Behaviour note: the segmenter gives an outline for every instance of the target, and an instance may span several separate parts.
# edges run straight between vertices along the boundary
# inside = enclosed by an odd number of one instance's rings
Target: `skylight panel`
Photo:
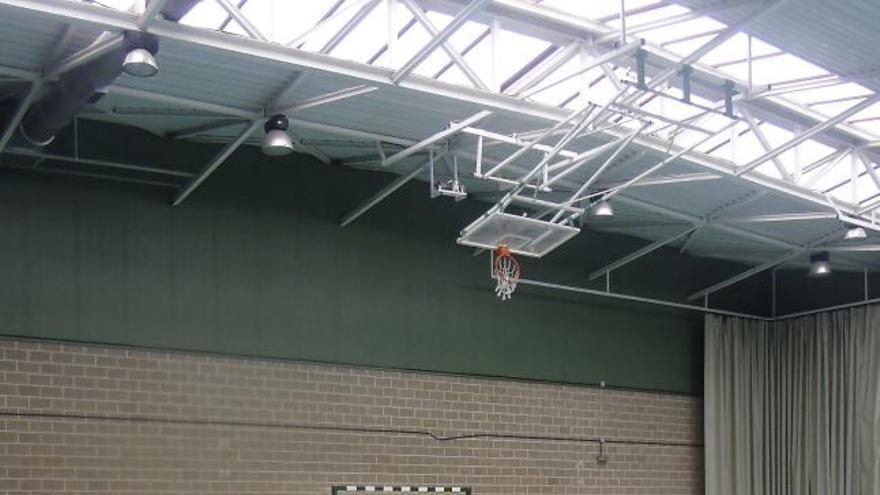
[[[404,27],[410,24],[413,18],[412,14],[401,2],[395,2],[393,14],[393,32],[399,35],[398,39],[394,42],[392,47],[384,52],[373,64],[397,69],[413,56],[423,46],[430,41],[431,36],[421,23],[415,22],[402,34],[400,34]],[[374,10],[386,19],[376,25],[381,26],[375,34],[382,41],[379,45],[385,45],[388,40],[387,25],[387,7],[383,2]],[[441,25],[436,27],[441,30]]]
[[[382,4],[371,9],[349,35],[343,39],[331,53],[335,56],[349,60],[367,63],[386,46],[388,40],[387,17],[387,11]],[[398,31],[413,18],[408,12],[403,12],[400,21],[394,24]],[[381,56],[374,63],[380,64]],[[357,12],[351,12],[352,17]]]
[[[474,22],[466,22],[452,35],[448,41],[455,51],[461,54],[475,38],[479,37],[486,28],[484,25]],[[453,61],[442,47],[439,47],[414,70],[415,73],[428,77],[432,77],[446,65]],[[442,29],[453,17],[429,11],[428,16],[437,28]],[[491,66],[471,66],[481,80],[485,82],[491,78]],[[464,85],[469,85],[470,81],[465,77]],[[443,80],[452,81],[450,76]]]
[[[778,84],[784,82],[804,79],[821,76],[829,74],[829,72],[796,56],[788,54],[784,54],[779,56],[767,59],[754,60],[752,64],[753,85]]]
[[[225,10],[214,0],[204,0],[197,3],[180,21],[181,24],[208,29],[216,30],[220,29],[220,25],[228,16]]]
[[[108,8],[124,11],[133,11],[136,4],[139,0],[91,0],[87,1],[81,0],[84,3],[88,3],[97,5]]]
[[[834,197],[844,201],[855,203],[859,203],[872,197],[878,193],[878,188],[866,171],[860,164],[857,173],[857,177],[854,183],[850,181],[851,173],[849,166],[844,162],[842,167],[842,171],[834,175],[837,181],[825,191]]]
[[[307,14],[313,19],[311,23],[298,23],[296,29],[288,29],[284,35],[278,37],[280,42],[286,43],[304,33],[309,32],[302,44],[301,49],[308,51],[319,52],[323,50],[346,25],[360,11],[361,7],[350,8],[325,20],[323,24],[317,27],[318,22],[331,6],[330,2],[316,2],[321,8],[314,8]],[[329,52],[341,58],[347,58],[336,52],[338,45]],[[343,40],[353,37],[354,33],[350,32]],[[387,39],[387,35],[383,35],[381,39]]]
[[[723,43],[703,57],[700,61],[708,65],[730,64],[732,62],[739,60],[745,61],[748,57],[749,53],[749,36],[743,33],[737,33],[728,40]],[[776,47],[752,38],[752,57],[760,57],[781,52]]]
[[[292,39],[298,34],[306,31],[318,24],[323,15],[327,13],[334,3],[330,0],[323,0],[303,2],[291,2],[287,0],[248,0],[241,10],[269,40],[278,43],[284,43]]]
[[[510,30],[501,28],[498,33],[497,60],[498,80],[503,81],[507,80],[522,67],[524,63],[534,58],[551,44],[549,43],[527,35],[516,33]]]
[[[605,17],[619,15],[621,2],[610,0],[599,1],[595,0],[543,0],[540,5],[543,7],[571,14],[580,17],[593,20]],[[656,0],[625,0],[625,9],[630,10],[656,3]]]
[[[854,115],[847,120],[848,123],[870,132],[876,132],[880,131],[880,103],[877,103]]]
[[[684,7],[675,5],[668,5],[635,14],[630,14],[626,16],[626,24],[628,33],[636,34],[659,24],[665,24],[686,18],[689,14],[690,10]],[[615,18],[605,24],[616,29],[620,29],[621,24],[619,19],[616,15]],[[632,10],[629,6],[627,10]],[[619,13],[619,4],[618,11],[614,13]]]
[[[487,35],[472,48],[462,55],[465,60],[490,87],[496,87],[500,86],[501,81],[493,67],[492,50],[490,37]],[[475,41],[481,34],[476,36],[471,42]],[[485,29],[485,26],[480,26]]]

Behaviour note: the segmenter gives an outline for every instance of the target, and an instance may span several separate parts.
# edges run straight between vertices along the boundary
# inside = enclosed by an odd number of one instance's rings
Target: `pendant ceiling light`
[[[290,137],[286,132],[289,126],[289,120],[284,114],[276,114],[268,119],[264,127],[265,133],[261,148],[263,153],[269,156],[282,156],[292,153],[294,149],[292,141]]]
[[[155,56],[158,51],[159,42],[157,37],[149,34],[134,32],[127,32],[124,37],[123,45],[125,49],[126,53],[122,66],[124,72],[133,76],[144,78],[151,77],[157,74],[159,69]]]
[[[591,212],[593,216],[598,217],[608,218],[614,216],[614,210],[610,202],[602,200],[598,203],[592,208]]]
[[[810,263],[809,276],[816,278],[825,277],[831,274],[832,271],[829,263],[830,257],[829,253],[826,251],[817,253],[810,255]]]
[[[844,239],[847,240],[859,240],[866,239],[867,235],[865,229],[861,227],[857,226],[849,225],[846,233]]]

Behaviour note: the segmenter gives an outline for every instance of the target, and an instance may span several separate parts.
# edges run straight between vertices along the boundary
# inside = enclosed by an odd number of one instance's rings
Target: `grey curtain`
[[[706,316],[705,361],[705,437],[706,493],[710,495],[782,494],[849,495],[880,495],[880,306],[856,308],[773,322],[710,315]]]

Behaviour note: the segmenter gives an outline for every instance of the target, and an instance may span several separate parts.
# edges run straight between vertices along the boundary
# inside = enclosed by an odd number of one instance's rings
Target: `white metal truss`
[[[145,31],[190,47],[242,54],[289,66],[293,74],[289,87],[259,109],[246,109],[115,85],[107,89],[117,94],[198,109],[218,115],[215,122],[176,131],[171,137],[186,138],[224,127],[247,124],[243,131],[180,191],[173,204],[181,203],[238,147],[244,143],[269,113],[288,113],[294,126],[378,142],[382,167],[428,151],[440,153],[437,144],[459,134],[477,137],[476,149],[454,146],[449,155],[470,157],[474,163],[473,178],[506,187],[503,197],[490,211],[503,210],[512,203],[529,206],[553,222],[570,223],[592,203],[613,198],[634,202],[626,194],[628,187],[725,177],[738,178],[758,190],[782,194],[815,205],[816,213],[793,215],[766,214],[737,218],[702,218],[665,212],[672,217],[688,221],[692,226],[674,237],[659,240],[596,273],[605,273],[693,233],[705,225],[790,250],[792,257],[812,248],[756,234],[737,225],[748,223],[840,219],[877,228],[872,214],[880,205],[876,197],[860,201],[856,196],[830,204],[827,195],[811,188],[850,154],[855,170],[846,182],[855,190],[858,178],[864,174],[880,189],[874,146],[880,138],[853,125],[852,117],[879,101],[873,93],[831,118],[783,97],[790,92],[841,83],[838,76],[824,76],[756,89],[749,81],[737,81],[700,60],[749,24],[786,4],[784,0],[732,3],[711,8],[749,7],[746,15],[726,28],[700,34],[708,40],[684,57],[633,36],[641,32],[685,22],[707,13],[699,10],[626,27],[627,15],[661,7],[663,2],[621,12],[619,29],[610,27],[607,20],[587,20],[520,0],[399,0],[413,16],[411,23],[424,27],[431,39],[397,69],[336,59],[333,52],[380,5],[378,0],[347,0],[320,20],[322,24],[344,11],[358,11],[315,53],[298,49],[317,29],[311,29],[284,45],[270,42],[261,28],[230,0],[217,0],[226,12],[250,37],[238,37],[168,22],[159,16],[164,0],[149,1],[142,12],[121,12],[82,3],[45,0],[0,0],[0,5],[35,11],[72,24],[106,29],[109,35],[40,73],[5,67],[0,73],[32,82],[31,90],[15,116],[20,120],[43,83],[118,46],[122,31]],[[296,111],[379,90],[392,83],[418,94],[452,98],[487,109],[430,137],[386,136],[359,129],[297,118]],[[765,153],[742,164],[706,153],[701,146],[718,138],[738,121],[706,129],[692,119],[671,118],[642,107],[654,97],[675,99],[671,91],[685,71],[705,87],[719,87],[728,79],[737,94],[704,109],[703,118],[714,116],[735,101],[737,112]],[[493,47],[497,47],[497,26],[528,26],[528,32],[561,48],[522,74],[502,92],[494,72],[489,85],[465,59],[466,50],[457,50],[449,40],[467,21],[484,24]],[[617,90],[616,97],[571,110],[533,101],[533,96],[598,68]],[[473,127],[492,111],[511,112],[548,121],[550,126],[536,133],[504,134]],[[667,157],[617,183],[601,181],[604,172],[629,148],[663,153]],[[302,101],[291,98],[306,73],[316,71],[348,77],[361,84]],[[443,49],[474,87],[446,82],[414,72],[438,48]],[[832,153],[809,164],[788,169],[780,157],[812,139],[834,146]],[[632,67],[635,52],[649,57],[657,70],[641,84],[620,80],[611,63]],[[427,162],[406,172],[342,220],[345,226],[424,170]],[[664,166],[679,159],[707,170],[692,177],[667,178],[656,175]],[[793,130],[792,138],[775,146],[761,128],[758,119]],[[677,135],[701,134],[685,146],[672,143],[644,123],[660,122]],[[483,152],[493,141],[519,147],[503,160],[490,160]],[[612,153],[587,179],[573,180],[577,172],[607,151]],[[604,143],[588,150],[569,144],[591,132]],[[453,19],[440,29],[428,18],[427,10],[445,13]],[[582,65],[576,72],[560,75],[561,67],[580,54]],[[0,152],[5,147],[18,123],[15,119],[0,137]],[[327,162],[331,158],[326,152],[298,143],[300,148]],[[772,162],[782,178],[769,177],[760,171],[765,162]],[[392,50],[400,35],[389,25],[386,49]],[[405,147],[387,155],[381,143]],[[728,285],[727,280],[697,294],[701,296]],[[536,153],[544,154],[538,161],[525,160]],[[758,60],[749,53],[746,63]],[[731,146],[739,133],[732,131]],[[493,50],[493,66],[499,55]],[[705,95],[717,102],[717,94]],[[747,272],[757,273],[763,264]]]

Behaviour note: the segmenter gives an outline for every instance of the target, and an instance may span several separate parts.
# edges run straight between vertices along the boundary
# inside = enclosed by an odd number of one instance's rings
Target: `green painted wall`
[[[319,164],[301,158],[269,161],[250,151],[238,154],[182,207],[170,207],[168,190],[114,183],[52,178],[16,172],[0,173],[0,334],[284,358],[591,384],[605,380],[609,385],[700,394],[702,387],[702,318],[700,314],[522,287],[511,302],[496,301],[488,274],[488,259],[453,243],[458,230],[485,208],[485,204],[428,199],[423,182],[410,186],[349,227],[341,229],[336,222],[346,210],[389,180],[390,176]],[[530,277],[568,283],[582,281],[588,270],[644,241],[598,237],[589,233],[547,260],[525,262]],[[721,272],[706,274],[705,266],[692,269],[703,278],[676,285],[687,275],[676,268],[675,277],[638,268],[622,274],[616,289],[650,296],[668,283],[682,294],[737,268],[715,264]]]

